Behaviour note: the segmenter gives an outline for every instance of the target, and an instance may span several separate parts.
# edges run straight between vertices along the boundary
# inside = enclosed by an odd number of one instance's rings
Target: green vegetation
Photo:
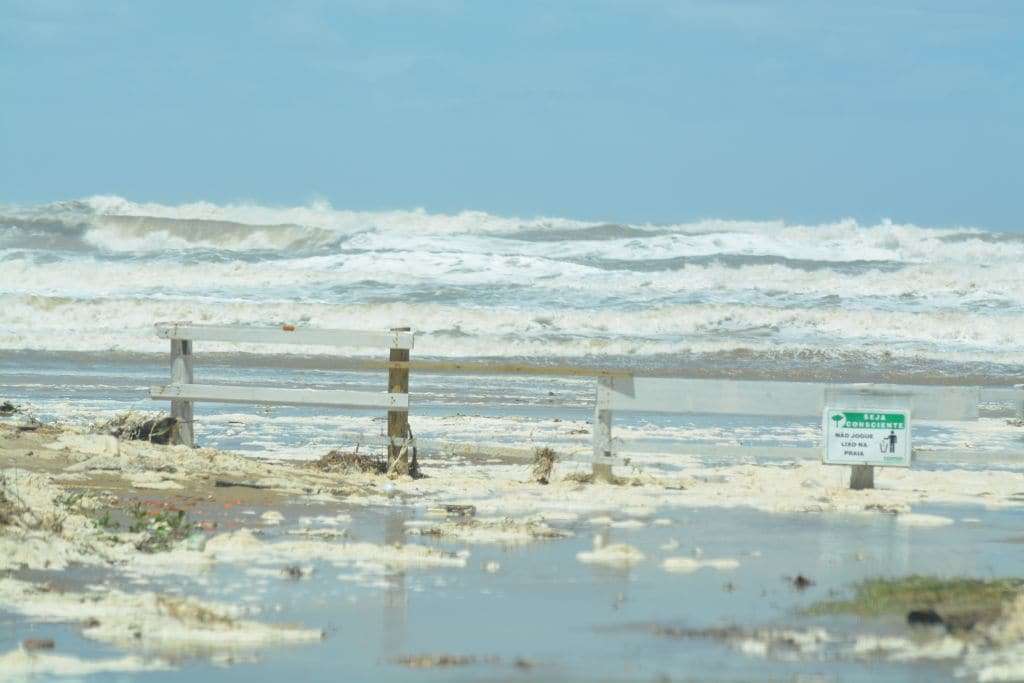
[[[95,525],[100,528],[108,531],[115,530],[120,528],[120,523],[113,519],[110,510],[106,510],[102,516],[94,520]]]
[[[128,509],[109,509],[92,521],[98,528],[112,532],[122,528],[122,520],[130,533],[143,534],[142,539],[136,542],[136,548],[145,552],[157,552],[169,550],[174,543],[184,540],[197,531],[199,527],[187,519],[186,513],[182,510],[163,511],[154,513],[149,512],[139,502]]]
[[[152,514],[146,511],[141,504],[137,504],[132,512],[133,521],[128,530],[134,533],[144,532],[146,536],[135,545],[137,549],[147,552],[167,551],[174,543],[186,539],[197,530],[197,526],[188,520],[184,510],[165,511]]]
[[[820,602],[808,608],[807,613],[816,615],[839,614],[851,614],[861,616],[879,616],[889,614],[904,614],[913,610],[935,610],[948,625],[953,626],[958,622],[967,628],[980,621],[988,621],[999,616],[1004,603],[1014,598],[1024,587],[1024,579],[1000,579],[988,580],[965,578],[942,578],[915,575],[906,577],[870,579],[855,585],[852,599]]]
[[[80,492],[68,492],[60,495],[55,498],[54,503],[58,506],[68,510],[73,510],[84,499],[84,494]]]

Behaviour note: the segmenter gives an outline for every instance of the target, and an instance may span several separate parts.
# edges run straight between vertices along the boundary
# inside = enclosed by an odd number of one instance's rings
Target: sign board
[[[874,410],[826,407],[823,416],[824,446],[823,463],[839,465],[865,465],[911,467],[911,419],[909,410],[889,408]]]

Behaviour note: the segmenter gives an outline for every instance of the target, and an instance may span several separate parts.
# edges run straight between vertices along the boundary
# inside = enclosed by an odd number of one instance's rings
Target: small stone
[[[927,626],[942,625],[945,620],[933,609],[929,608],[920,610],[912,610],[907,615],[907,623],[912,626]]]
[[[55,646],[55,641],[52,639],[27,639],[22,642],[23,649],[29,652],[44,650],[52,650]]]

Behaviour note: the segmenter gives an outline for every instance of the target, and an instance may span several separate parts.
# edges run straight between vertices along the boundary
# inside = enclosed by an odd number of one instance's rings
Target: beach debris
[[[597,483],[618,486],[633,486],[637,487],[642,486],[646,483],[653,483],[654,480],[649,477],[644,478],[640,476],[624,477],[613,474],[609,475],[605,474],[595,480],[593,473],[585,470],[577,470],[567,474],[563,477],[563,481],[581,484],[593,484]],[[665,486],[666,489],[672,489],[672,486]]]
[[[563,481],[572,482],[579,484],[591,484],[594,480],[592,473],[582,470],[577,470],[567,474],[563,477]]]
[[[397,664],[410,668],[416,669],[466,666],[479,662],[478,658],[473,656],[445,654],[421,654],[417,655],[409,655],[395,658],[392,661]]]
[[[555,464],[557,460],[557,456],[554,450],[548,447],[535,448],[531,474],[531,481],[544,485],[548,484]]]
[[[387,465],[383,459],[367,455],[359,454],[358,450],[354,452],[348,452],[340,450],[332,450],[313,463],[314,468],[324,472],[341,473],[354,471],[364,473],[381,475],[387,473]]]
[[[255,489],[259,490],[273,488],[269,485],[254,482],[242,481],[234,481],[222,479],[215,479],[215,487],[222,488],[237,487]]]
[[[462,517],[471,517],[476,515],[476,506],[469,504],[446,504],[444,505],[431,507],[427,509],[427,513],[450,515]]]
[[[27,652],[31,652],[43,650],[51,650],[55,648],[55,642],[53,639],[45,638],[32,638],[22,641],[22,648]]]
[[[313,567],[303,567],[297,564],[293,564],[283,568],[281,573],[285,579],[298,580],[311,576],[313,572]]]
[[[469,543],[492,543],[517,544],[540,540],[560,539],[572,536],[572,532],[552,527],[539,517],[520,519],[507,517],[486,519],[463,518],[433,522],[427,521],[412,520],[406,523],[406,534],[456,539]]]
[[[156,416],[152,414],[130,411],[117,415],[113,418],[95,427],[94,431],[103,434],[108,434],[122,440],[140,440],[162,445],[171,444],[175,438],[178,421],[176,417],[166,416]]]
[[[944,620],[934,609],[930,608],[925,609],[911,610],[907,615],[907,623],[911,626],[927,626],[944,625]]]
[[[805,590],[815,585],[815,581],[802,574],[799,574],[793,577],[785,577],[786,579],[794,589],[801,591]]]
[[[17,424],[16,428],[18,432],[32,432],[37,431],[44,426],[43,423],[36,419],[35,417],[29,416],[23,421]]]
[[[0,402],[0,416],[9,416],[20,412],[20,408],[11,402],[7,400]]]

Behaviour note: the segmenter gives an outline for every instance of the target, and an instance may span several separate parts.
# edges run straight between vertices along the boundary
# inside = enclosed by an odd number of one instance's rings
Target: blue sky
[[[0,1],[0,202],[49,201],[102,193],[170,203],[197,200],[298,204],[324,198],[340,209],[424,208],[433,211],[483,210],[508,215],[556,215],[595,220],[672,222],[711,217],[821,222],[851,215],[867,223],[884,217],[927,225],[1024,230],[1024,2],[923,0],[635,1],[465,2],[457,0],[310,2]]]

